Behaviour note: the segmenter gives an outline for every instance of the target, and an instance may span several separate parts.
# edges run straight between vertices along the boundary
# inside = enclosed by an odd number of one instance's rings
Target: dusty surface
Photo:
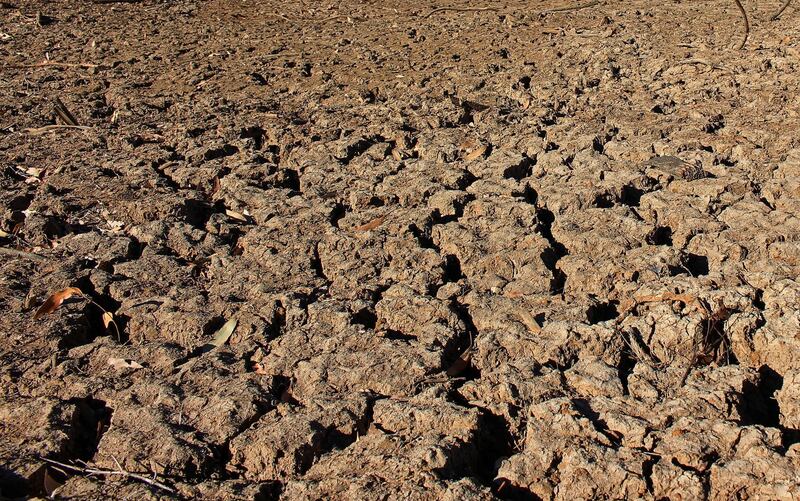
[[[767,18],[780,2],[748,3],[753,22],[752,38],[740,52],[741,20],[732,1],[610,2],[575,12],[539,14],[556,3],[507,2],[493,10],[429,12],[446,4],[417,2],[332,3],[174,0],[108,4],[6,0],[0,4],[0,223],[2,248],[38,254],[0,255],[0,497],[54,494],[77,498],[340,499],[797,499],[800,494],[800,138],[800,22],[793,6],[775,23]],[[50,292],[76,286],[117,319],[122,340],[103,327],[100,307],[76,297],[37,321],[32,315]],[[131,479],[58,472],[40,458],[158,477],[171,492]],[[57,96],[86,129],[37,130],[54,122],[53,100]],[[231,317],[239,323],[226,345],[208,350],[214,332]],[[139,363],[139,369],[108,364],[119,358]]]

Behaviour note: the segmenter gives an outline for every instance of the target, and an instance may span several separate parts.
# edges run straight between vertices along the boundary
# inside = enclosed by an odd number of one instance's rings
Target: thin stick
[[[65,125],[57,124],[53,124],[55,125],[50,125],[39,128],[29,128],[22,130],[25,132],[32,135],[41,135],[53,131],[61,129],[90,130],[93,127],[87,126]]]
[[[748,16],[746,11],[743,5],[740,0],[734,0],[741,13],[743,17],[745,28],[744,38],[738,48],[739,50],[743,49],[748,39],[750,30],[750,26]]]
[[[540,14],[544,15],[552,13],[557,13],[578,10],[591,7],[599,4],[600,2],[599,0],[595,0],[583,4],[579,4],[574,6],[570,6],[550,9],[545,10],[540,12]]]
[[[778,19],[784,11],[790,4],[792,0],[785,0],[781,7],[770,17],[771,21],[774,21]]]
[[[90,475],[95,475],[112,476],[117,475],[136,480],[154,486],[173,494],[175,493],[174,489],[162,483],[143,475],[128,472],[122,469],[118,470],[111,470],[95,468],[81,467],[62,463],[51,459],[40,457],[41,460],[47,463],[78,472]]]
[[[58,97],[53,98],[54,110],[58,116],[66,125],[73,126],[80,126],[77,120],[74,116]]]
[[[486,11],[496,11],[500,8],[496,7],[473,7],[475,8],[468,7],[464,8],[450,7],[441,7],[443,8],[438,8],[431,11],[423,17],[428,18],[437,13],[441,12],[450,11],[463,12]]]
[[[43,61],[43,62],[34,64],[14,65],[7,66],[10,68],[18,69],[23,68],[34,68],[50,66],[63,67],[95,68],[99,66],[95,64],[85,63],[71,63],[51,61]]]
[[[34,253],[19,250],[5,247],[0,247],[0,255],[6,255],[28,259],[42,262],[48,260],[45,257]]]

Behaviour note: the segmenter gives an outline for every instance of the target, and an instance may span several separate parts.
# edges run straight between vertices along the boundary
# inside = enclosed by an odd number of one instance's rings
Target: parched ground
[[[768,20],[780,1],[746,2],[753,28],[744,50],[742,18],[732,0],[670,2],[609,0],[574,12],[542,12],[570,4],[553,2],[371,1],[146,0],[136,3],[3,0],[0,11],[0,498],[53,495],[60,498],[362,499],[799,499],[800,479],[800,4],[790,6],[777,22]],[[88,298],[72,297],[51,314],[33,316],[51,292],[77,286]],[[53,128],[56,97],[83,128]],[[143,475],[90,475],[43,461]],[[228,320],[237,320],[232,336],[218,348],[210,342]],[[112,312],[120,332],[104,327],[102,311]]]

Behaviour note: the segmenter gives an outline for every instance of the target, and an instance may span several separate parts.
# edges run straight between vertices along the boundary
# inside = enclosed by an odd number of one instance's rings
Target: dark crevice
[[[360,325],[368,330],[374,330],[376,326],[377,322],[377,316],[373,307],[365,307],[360,310],[354,313],[351,318],[351,324]]]
[[[627,185],[622,187],[620,194],[620,202],[625,205],[633,207],[637,207],[640,205],[640,201],[645,192],[642,190],[632,186]]]
[[[673,244],[672,235],[673,233],[671,228],[667,226],[658,226],[651,231],[646,237],[646,241],[649,245],[672,246]]]
[[[96,453],[98,445],[103,435],[110,425],[113,412],[111,408],[107,407],[105,402],[91,397],[70,400],[76,407],[70,428],[68,449],[69,459],[73,460],[90,461]]]
[[[341,203],[337,203],[331,210],[329,218],[330,223],[334,228],[339,228],[339,222],[350,210],[349,206]]]
[[[568,254],[566,247],[554,238],[551,230],[555,217],[551,211],[543,207],[537,209],[536,213],[539,224],[538,230],[550,245],[550,248],[541,253],[541,258],[544,264],[551,272],[553,276],[551,280],[550,289],[551,294],[558,294],[563,292],[567,277],[557,266],[559,260]]]
[[[337,158],[343,165],[347,165],[353,160],[368,150],[372,146],[386,141],[385,137],[378,135],[373,135],[373,136],[362,138],[355,142],[347,146],[342,156]]]
[[[409,341],[415,341],[418,339],[417,336],[412,335],[403,333],[392,329],[386,329],[382,331],[383,338],[391,340]]]
[[[774,394],[783,387],[783,377],[766,364],[759,369],[760,378],[757,385],[746,381],[742,389],[742,395],[738,405],[737,410],[741,417],[740,426],[757,425],[780,428],[780,410]]]
[[[619,314],[617,308],[619,302],[614,300],[606,302],[594,302],[587,308],[586,315],[588,323],[592,325],[602,322],[612,320],[618,317]]]
[[[507,179],[513,179],[518,181],[530,176],[532,173],[533,167],[535,163],[531,158],[525,157],[520,163],[506,168],[503,173],[503,177]]]
[[[708,275],[709,271],[709,262],[707,257],[691,253],[687,253],[683,258],[683,264],[691,273],[694,277]]]

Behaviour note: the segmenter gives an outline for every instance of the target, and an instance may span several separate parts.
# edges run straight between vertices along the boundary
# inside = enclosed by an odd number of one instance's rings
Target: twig
[[[71,63],[51,61],[43,61],[43,62],[34,64],[12,65],[7,67],[16,69],[25,68],[34,68],[50,66],[65,67],[95,68],[99,66],[95,64],[85,63]]]
[[[785,0],[781,7],[771,16],[770,20],[773,21],[777,20],[788,6],[789,6],[792,0]]]
[[[748,39],[750,30],[750,26],[748,16],[746,11],[743,5],[740,0],[734,0],[741,13],[743,17],[745,28],[744,38],[738,48],[739,50],[743,49]]]
[[[59,118],[67,125],[72,126],[80,126],[77,120],[74,116],[58,97],[53,98],[54,111]]]
[[[89,475],[94,475],[113,476],[117,475],[136,480],[161,489],[169,493],[176,494],[174,489],[162,483],[155,480],[155,474],[153,479],[143,475],[129,472],[122,469],[116,470],[112,470],[96,468],[81,467],[59,462],[48,458],[40,457],[41,460],[47,463],[71,470]]]
[[[585,3],[572,6],[562,7],[544,10],[539,13],[542,15],[553,13],[557,13],[578,10],[591,7],[600,4],[600,0],[596,0]]]
[[[64,129],[88,130],[93,127],[88,126],[66,125],[55,124],[53,125],[49,125],[39,128],[29,128],[22,130],[25,132],[32,135],[41,135],[55,130]]]
[[[43,256],[30,252],[4,247],[0,247],[0,254],[29,259],[42,262],[48,260]]]
[[[431,11],[423,17],[428,18],[437,13],[441,12],[450,11],[463,12],[486,11],[496,11],[500,8],[496,7],[467,7],[463,8],[451,7],[441,7]]]

